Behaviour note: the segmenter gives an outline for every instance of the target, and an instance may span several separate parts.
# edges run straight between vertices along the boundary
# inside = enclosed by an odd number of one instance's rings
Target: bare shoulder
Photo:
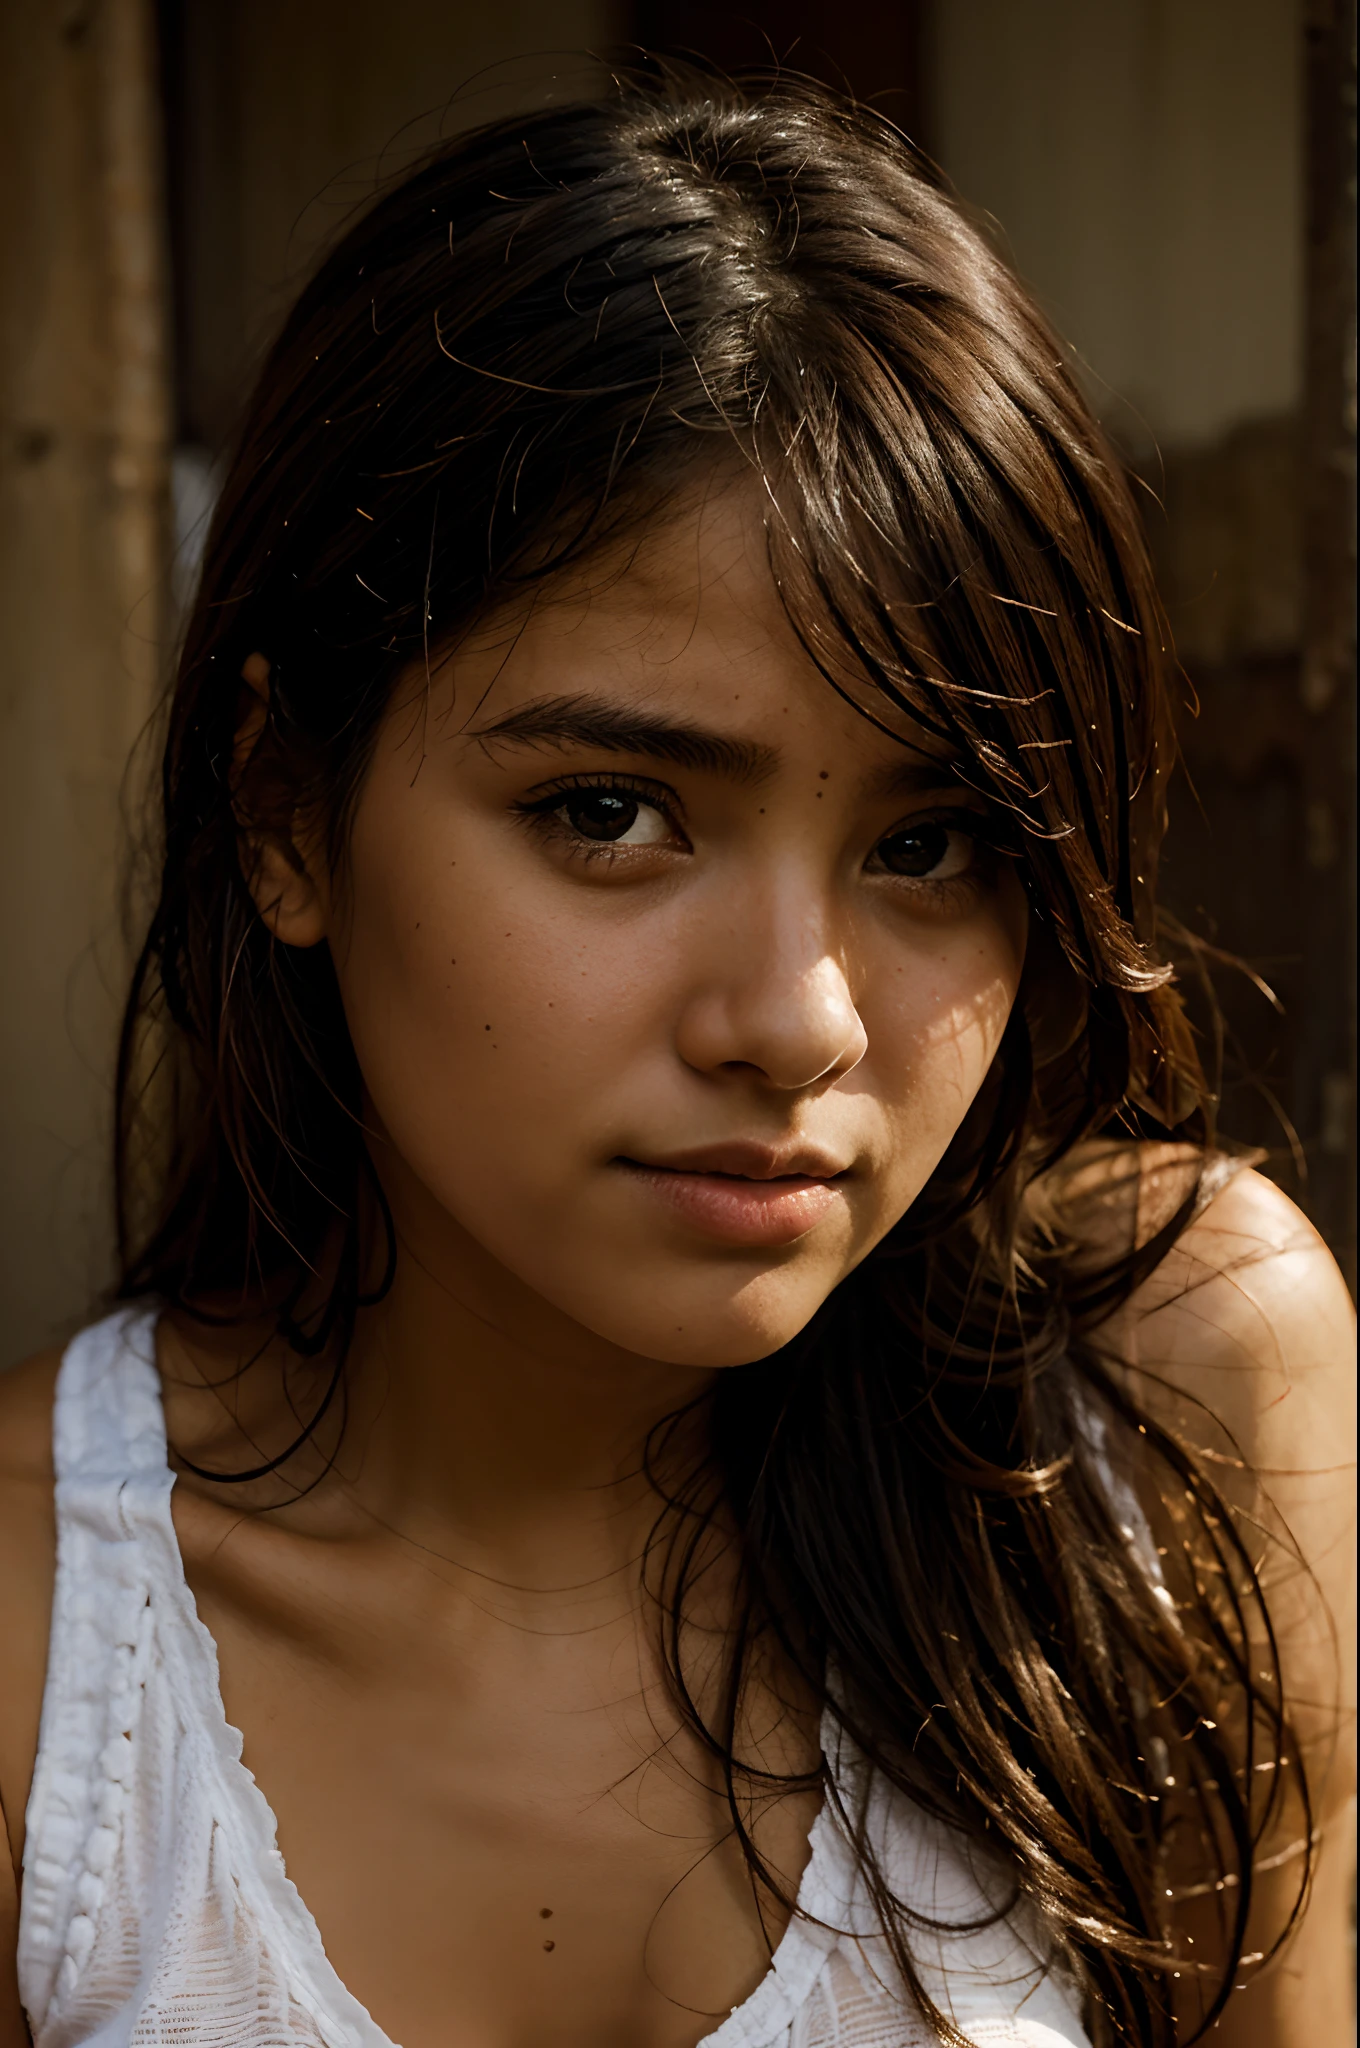
[[[1253,1465],[1263,1473],[1299,1463],[1317,1471],[1320,1458],[1353,1457],[1355,1316],[1347,1288],[1333,1257],[1307,1218],[1273,1183],[1249,1168],[1233,1175],[1184,1232],[1137,1292],[1122,1319],[1130,1360],[1193,1399],[1204,1399]]]
[[[1322,1816],[1338,1811],[1353,1787],[1356,1394],[1354,1309],[1340,1270],[1313,1226],[1279,1189],[1254,1171],[1235,1174],[1176,1242],[1119,1317],[1118,1350],[1134,1369],[1141,1399],[1211,1460],[1223,1496],[1243,1513],[1256,1555],[1299,1732],[1325,1762],[1317,1778]]]
[[[1330,1252],[1307,1218],[1275,1185],[1253,1170],[1234,1174],[1171,1247],[1110,1327],[1117,1352],[1138,1377],[1138,1395],[1212,1459],[1226,1496],[1288,1531],[1288,1545],[1306,1568],[1290,1593],[1278,1578],[1276,1621],[1306,1582],[1320,1588],[1333,1617],[1344,1617],[1353,1589],[1356,1391],[1354,1310],[1344,1280]]]
[[[1166,1254],[1119,1318],[1118,1349],[1136,1368],[1142,1400],[1203,1453],[1257,1565],[1294,1730],[1307,1771],[1314,1836],[1311,1903],[1284,1951],[1229,2013],[1222,2030],[1225,2048],[1312,2040],[1305,2014],[1341,2025],[1350,2006],[1355,1700],[1355,1317],[1346,1285],[1327,1247],[1297,1207],[1265,1177],[1244,1169],[1228,1180]],[[1263,1846],[1249,1949],[1272,1942],[1295,1903],[1298,1841],[1287,1808]]]
[[[1210,1196],[1106,1331],[1118,1357],[1192,1399],[1205,1400],[1255,1464],[1263,1446],[1277,1447],[1307,1433],[1304,1411],[1322,1404],[1344,1422],[1353,1392],[1354,1313],[1346,1285],[1325,1243],[1295,1204],[1264,1175],[1211,1156],[1208,1165],[1196,1146],[1097,1140],[1078,1148],[1042,1187],[1038,1212],[1040,1223],[1070,1247],[1077,1263],[1105,1264],[1151,1242],[1199,1192]]]
[[[6,1484],[18,1478],[53,1479],[52,1441],[52,1407],[56,1380],[63,1353],[61,1347],[51,1347],[0,1373],[0,1479]]]
[[[55,1561],[55,1517],[53,1493],[52,1405],[61,1352],[54,1348],[0,1374],[0,1818],[5,1826],[8,1854],[0,1843],[0,2044],[21,2043],[30,2039],[19,2004],[14,1972],[24,1814],[36,1751],[46,1662]]]
[[[55,1560],[55,1529],[52,1424],[53,1391],[62,1353],[54,1348],[0,1374],[0,1799],[16,1864],[21,1846],[22,1819],[35,1752],[46,1661]]]

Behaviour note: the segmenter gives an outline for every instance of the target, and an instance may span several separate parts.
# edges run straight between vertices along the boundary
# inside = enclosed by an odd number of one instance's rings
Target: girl
[[[1126,484],[1034,307],[907,144],[883,122],[810,86],[658,77],[456,141],[385,193],[319,268],[263,369],[217,512],[168,720],[159,894],[127,1011],[119,1080],[120,1307],[7,1382],[1,1787],[14,1859],[6,2040],[247,2048],[876,2048],[1123,2043],[1316,2041],[1344,2023],[1332,1608],[1342,1559],[1346,1295],[1323,1249],[1280,1194],[1220,1154],[1153,903],[1171,741],[1166,640]]]

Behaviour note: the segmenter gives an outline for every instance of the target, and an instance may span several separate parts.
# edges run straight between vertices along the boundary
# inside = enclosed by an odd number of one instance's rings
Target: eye
[[[976,841],[973,835],[938,821],[923,821],[897,828],[880,842],[875,852],[875,861],[892,874],[914,879],[942,881],[956,878],[968,872],[976,860]]]
[[[517,808],[540,828],[578,846],[606,848],[674,845],[678,838],[668,805],[659,791],[653,795],[634,785],[611,782],[579,782],[542,795]]]
[[[667,822],[657,808],[631,791],[581,789],[571,793],[557,807],[558,813],[580,836],[593,842],[632,845],[661,843],[671,836]]]

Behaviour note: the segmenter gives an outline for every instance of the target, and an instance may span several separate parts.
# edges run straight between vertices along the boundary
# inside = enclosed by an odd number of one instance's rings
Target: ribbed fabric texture
[[[272,1811],[241,1759],[242,1739],[224,1718],[214,1643],[193,1608],[175,1537],[152,1315],[125,1311],[86,1331],[69,1346],[58,1379],[54,1420],[59,1558],[40,1746],[28,1810],[18,1977],[38,2048],[393,2048],[387,2036],[343,1986],[327,1959],[315,1922],[283,1869]],[[863,1780],[862,1765],[842,1758],[836,1771],[847,1810],[864,1798],[898,1896],[922,1913],[958,1924],[959,1932],[918,1934],[914,1948],[928,1989],[978,2048],[1078,2048],[1087,2041],[1056,1978],[1043,1970],[1015,1922],[967,1932],[965,1924],[989,1913],[987,1895],[960,1842]],[[892,1974],[839,1820],[828,1806],[815,1824],[796,1914],[762,1983],[701,2048],[930,2048],[932,2034],[892,1991]]]

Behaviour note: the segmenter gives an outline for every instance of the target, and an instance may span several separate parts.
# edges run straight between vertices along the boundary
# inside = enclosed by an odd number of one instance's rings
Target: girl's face
[[[1026,942],[1026,902],[1013,863],[987,848],[985,812],[940,757],[896,743],[846,707],[812,666],[783,614],[748,499],[732,488],[643,538],[634,555],[493,622],[427,680],[421,669],[389,708],[359,797],[345,875],[296,882],[271,858],[259,896],[282,939],[330,942],[398,1230],[427,1268],[468,1255],[610,1344],[650,1357],[704,1367],[753,1361],[788,1341],[921,1192],[984,1080],[1016,994]]]

